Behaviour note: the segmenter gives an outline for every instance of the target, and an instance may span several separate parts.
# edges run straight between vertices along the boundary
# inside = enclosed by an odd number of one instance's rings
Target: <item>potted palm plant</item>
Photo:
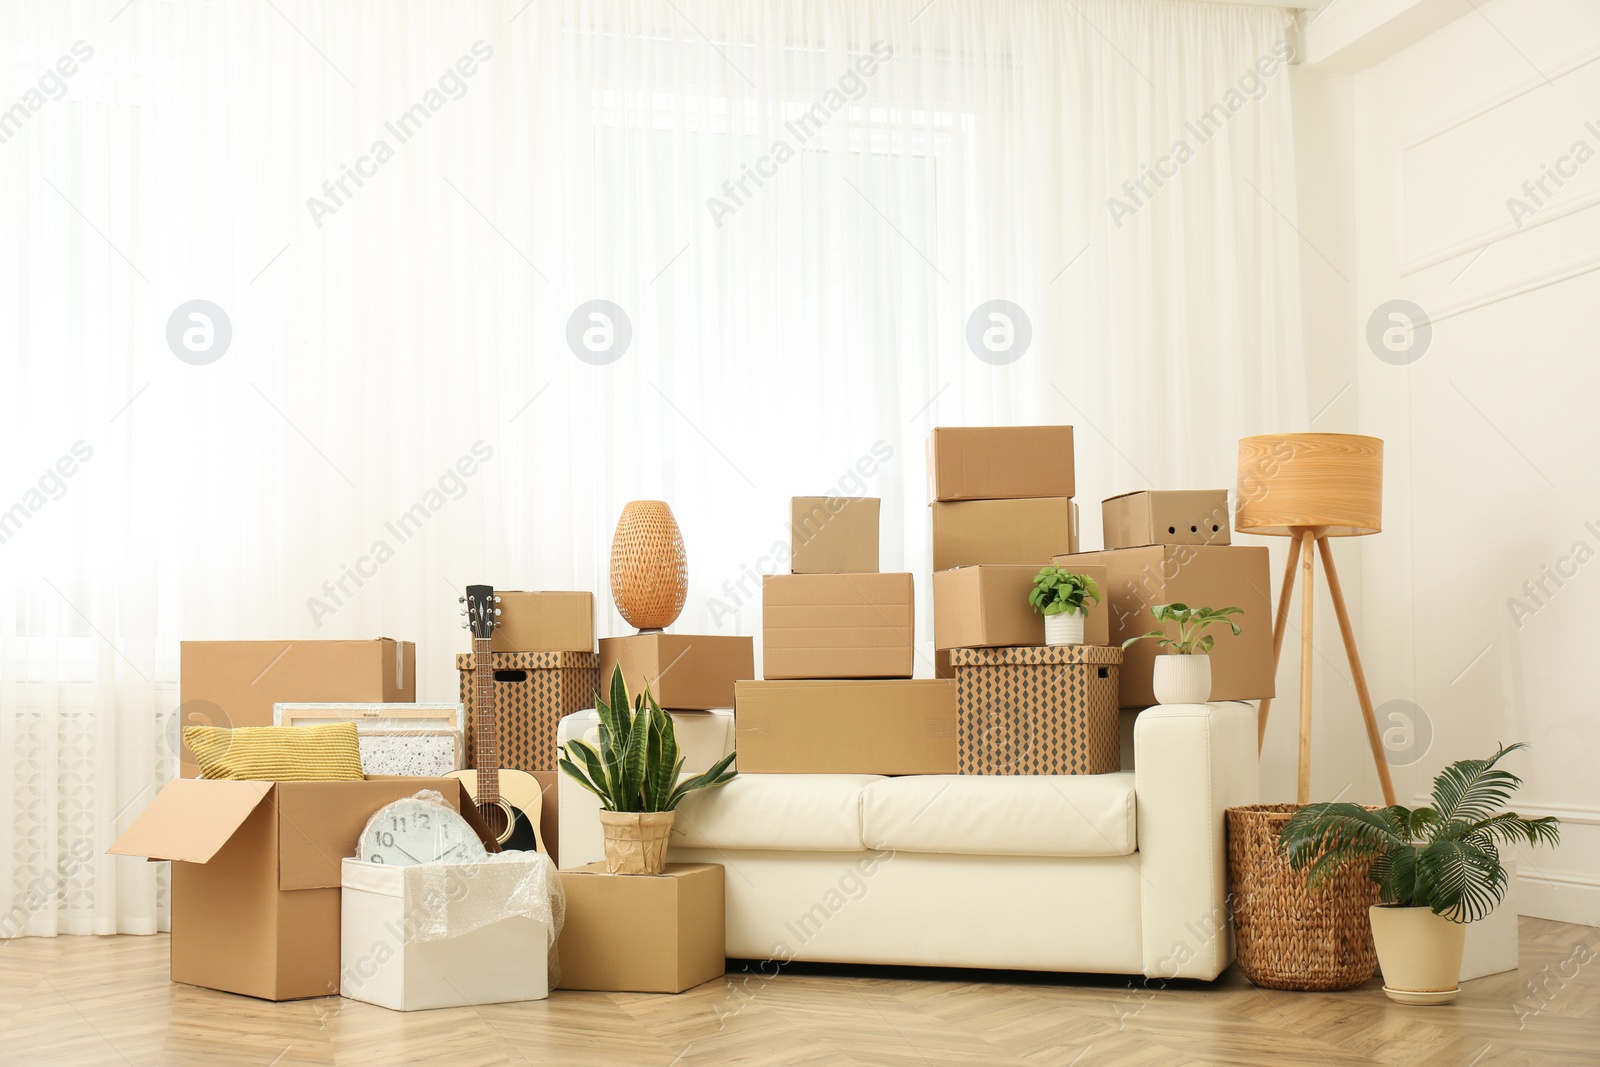
[[[1170,636],[1166,626],[1123,641],[1124,650],[1140,640],[1155,639],[1159,648],[1169,649],[1171,654],[1156,657],[1153,669],[1153,692],[1159,704],[1205,703],[1210,700],[1211,680],[1209,653],[1214,646],[1215,635],[1205,633],[1214,623],[1225,623],[1236,637],[1242,628],[1229,617],[1243,613],[1241,608],[1231,606],[1220,608],[1201,607],[1191,608],[1181,602],[1154,606],[1151,613],[1160,623],[1177,623],[1177,636]]]
[[[1082,644],[1087,611],[1086,600],[1100,601],[1098,585],[1090,577],[1053,566],[1046,566],[1036,575],[1027,599],[1034,610],[1044,616],[1046,645],[1055,646]]]
[[[1280,834],[1279,847],[1294,869],[1304,869],[1311,886],[1350,860],[1371,860],[1370,878],[1379,888],[1378,902],[1368,910],[1386,994],[1398,1002],[1416,1004],[1446,1003],[1457,997],[1466,923],[1484,918],[1502,901],[1509,879],[1499,856],[1500,844],[1557,845],[1560,825],[1554,816],[1527,820],[1504,807],[1522,780],[1496,764],[1509,753],[1527,746],[1519,743],[1502,747],[1490,758],[1457,761],[1434,778],[1431,805],[1412,809],[1401,806],[1372,810],[1350,803],[1315,804],[1294,814]]]
[[[685,759],[679,756],[673,721],[647,689],[631,700],[619,665],[610,681],[610,700],[597,695],[596,706],[600,721],[598,748],[578,738],[568,741],[559,763],[562,771],[602,800],[601,819],[607,868],[612,874],[660,874],[664,867],[668,841],[677,806],[691,791],[723,785],[737,775],[731,768],[735,755],[731,752],[705,772],[680,780]]]

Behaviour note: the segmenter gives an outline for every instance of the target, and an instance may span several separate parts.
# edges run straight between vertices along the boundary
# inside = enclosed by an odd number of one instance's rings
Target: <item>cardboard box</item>
[[[1055,557],[1058,566],[1100,565],[1108,569],[1107,594],[1112,645],[1157,627],[1149,609],[1157,605],[1178,602],[1194,607],[1240,606],[1244,614],[1233,617],[1243,631],[1236,637],[1220,623],[1209,631],[1218,635],[1211,657],[1212,700],[1255,700],[1275,695],[1272,638],[1273,619],[1268,554],[1266,546],[1150,546]],[[1145,707],[1156,703],[1152,687],[1153,661],[1157,651],[1154,641],[1140,641],[1127,649],[1120,674],[1120,704],[1125,707]]]
[[[735,681],[754,678],[754,642],[750,637],[656,633],[600,639],[599,680],[608,689],[615,666],[621,665],[630,695],[637,695],[648,681],[652,694],[664,709],[676,710],[703,710],[733,707]]]
[[[565,651],[591,653],[595,649],[594,594],[586,591],[496,591],[501,612],[491,637],[491,651]]]
[[[416,702],[414,644],[383,638],[373,640],[231,641],[185,641],[180,643],[179,730],[187,725],[234,726],[273,726],[274,705],[279,702]],[[180,747],[181,775],[195,777],[200,772],[187,745]]]
[[[1027,600],[1040,567],[1029,565],[981,565],[936,572],[933,577],[935,648],[939,651],[960,647],[1044,646],[1044,619]],[[1104,588],[1107,577],[1104,567],[1077,567],[1077,571],[1094,581],[1101,590],[1101,601],[1086,601],[1085,644],[1109,644],[1109,615]]]
[[[1101,774],[1121,770],[1118,676],[1123,650],[1094,644],[1050,647],[958,648],[951,651],[958,696],[957,726],[958,774],[1019,775]]]
[[[1226,489],[1192,491],[1139,491],[1109,498],[1102,502],[1103,548],[1110,549],[1168,544],[1207,545],[1229,545],[1231,523]]]
[[[880,517],[881,502],[878,498],[808,497],[792,497],[791,514],[791,571],[798,574],[875,572],[879,569]]]
[[[739,683],[735,715],[736,767],[741,773],[866,774],[896,775],[956,773],[956,686],[951,680],[843,680],[753,681]]]
[[[763,581],[763,675],[769,679],[822,678],[910,678],[913,672],[914,589],[910,573],[767,575]]]
[[[933,567],[935,571],[985,564],[1032,565],[1036,572],[1056,555],[1077,550],[1078,513],[1076,503],[1064,497],[1055,498],[970,501],[932,504]]]
[[[725,974],[725,874],[722,865],[669,863],[661,876],[608,875],[602,862],[559,872],[566,897],[565,925],[559,939],[560,989],[677,994]]]
[[[573,712],[593,707],[598,685],[597,658],[594,652],[491,652],[491,664],[495,678],[495,700],[500,739],[500,766],[531,772],[557,769],[556,733],[561,719]],[[467,768],[475,767],[475,718],[473,712],[475,673],[472,653],[456,654],[460,696],[466,712],[465,761]]]
[[[340,989],[340,860],[355,853],[361,830],[372,814],[386,804],[434,788],[465,817],[492,851],[499,851],[461,782],[447,778],[373,778],[362,781],[287,782],[184,779],[171,780],[108,850],[109,854],[172,860],[171,980],[276,1001],[335,995]]]
[[[942,427],[932,430],[927,445],[928,497],[930,501],[990,500],[1045,497],[1072,497],[1075,492],[1073,428],[1069,425],[1009,427]]]
[[[550,924],[535,917],[508,911],[521,880],[538,875],[533,866],[543,860],[513,859],[487,863],[446,865],[441,878],[438,868],[388,866],[346,858],[341,864],[341,996],[401,1011],[547,999]],[[414,939],[419,924],[441,913],[447,929],[482,923],[456,936],[423,941]],[[502,916],[485,922],[498,908]]]

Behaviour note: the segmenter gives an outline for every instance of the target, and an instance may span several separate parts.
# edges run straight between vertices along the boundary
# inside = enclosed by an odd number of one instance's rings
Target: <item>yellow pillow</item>
[[[362,780],[363,771],[355,722],[347,722],[316,726],[294,727],[248,727],[232,728],[191,725],[183,729],[183,740],[194,753],[203,778],[290,781],[321,780]]]

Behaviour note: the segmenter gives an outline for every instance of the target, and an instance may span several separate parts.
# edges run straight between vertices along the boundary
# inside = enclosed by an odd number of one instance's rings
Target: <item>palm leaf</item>
[[[1526,819],[1513,812],[1505,812],[1469,825],[1463,835],[1468,840],[1478,843],[1525,843],[1535,847],[1540,844],[1558,845],[1559,841],[1559,822],[1553,815],[1535,819]]]
[[[1509,879],[1493,844],[1481,847],[1462,838],[1451,837],[1434,841],[1419,853],[1417,862],[1418,876],[1433,887],[1427,902],[1435,913],[1458,922],[1472,922],[1487,916],[1502,899]]]
[[[1351,860],[1375,859],[1407,845],[1397,808],[1372,811],[1349,802],[1309,805],[1296,812],[1280,833],[1279,847],[1294,869],[1307,868],[1308,884],[1315,886]]]
[[[1502,745],[1494,756],[1484,760],[1461,760],[1444,769],[1434,780],[1433,801],[1441,820],[1447,822],[1459,819],[1474,822],[1489,818],[1506,805],[1511,795],[1521,785],[1521,779],[1510,772],[1497,768],[1496,763],[1507,754],[1527,746],[1523,742],[1508,746]]]

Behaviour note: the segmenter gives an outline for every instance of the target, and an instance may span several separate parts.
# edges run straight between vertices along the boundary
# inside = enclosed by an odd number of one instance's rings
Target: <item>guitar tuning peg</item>
[[[498,617],[502,613],[500,608],[495,608],[493,614]]]
[[[501,597],[497,595],[493,597],[493,602],[498,605],[501,601]]]
[[[460,616],[467,616],[467,609],[463,607],[459,611]]]
[[[466,597],[461,595],[458,599],[458,603],[465,604],[466,602]]]

